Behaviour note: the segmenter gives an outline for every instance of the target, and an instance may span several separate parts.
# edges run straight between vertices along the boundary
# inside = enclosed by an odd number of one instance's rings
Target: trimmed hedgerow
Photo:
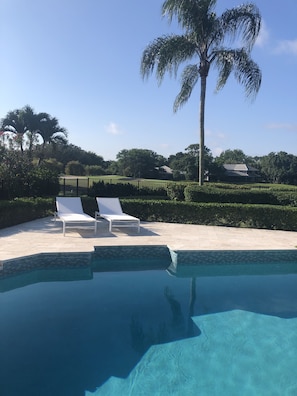
[[[285,191],[280,191],[276,189],[277,190],[273,190],[273,194],[277,200],[279,205],[286,206],[296,206],[297,208],[297,191],[289,191],[283,190]]]
[[[183,201],[184,201],[185,197],[184,191],[188,184],[182,183],[171,183],[167,185],[167,189],[166,189],[168,197],[172,200]]]
[[[123,211],[139,218],[143,221],[153,221],[175,223],[228,226],[297,231],[297,207],[288,206],[257,204],[219,203],[208,203],[186,202],[165,200],[121,198],[121,202]],[[0,201],[0,228],[3,228],[50,215],[52,215],[55,209],[55,200],[52,198],[22,198],[11,201]],[[94,211],[98,210],[94,197],[83,197],[82,200],[84,211],[94,217]]]
[[[207,202],[230,203],[255,204],[264,204],[290,206],[297,206],[297,191],[282,191],[270,189],[255,189],[251,190],[243,189],[224,189],[205,186],[199,186],[196,184],[189,184],[184,191],[185,201],[192,202]]]
[[[45,217],[52,214],[55,210],[55,202],[53,198],[18,198],[8,201],[0,201],[0,228],[3,228],[34,220],[40,218]]]
[[[144,186],[139,186],[129,183],[108,183],[101,181],[93,184],[88,193],[89,196],[94,197],[98,196],[103,197],[125,197],[154,196],[167,197],[167,193],[165,187],[152,188]]]
[[[191,202],[208,202],[231,203],[256,204],[272,204],[276,205],[279,204],[276,196],[272,193],[268,191],[258,190],[247,190],[239,189],[227,190],[212,188],[207,188],[199,186],[193,185],[188,185],[185,189],[184,193],[185,195],[185,200]]]
[[[297,208],[272,205],[259,205],[215,203],[199,203],[171,201],[150,201],[130,200],[122,199],[123,210],[145,221],[149,221],[172,222],[190,224],[213,225],[221,225],[228,226],[287,230],[297,230]]]

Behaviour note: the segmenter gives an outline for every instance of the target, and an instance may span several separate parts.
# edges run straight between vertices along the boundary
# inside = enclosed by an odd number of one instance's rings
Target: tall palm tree
[[[244,86],[247,97],[254,97],[261,85],[261,72],[258,66],[251,58],[250,53],[261,28],[261,18],[258,8],[252,3],[245,4],[225,11],[220,17],[214,11],[217,1],[213,0],[165,0],[162,7],[162,16],[167,16],[170,23],[175,16],[179,24],[185,33],[181,35],[167,35],[156,38],[147,46],[142,55],[141,64],[141,73],[144,78],[152,74],[155,68],[157,78],[160,84],[166,72],[172,75],[176,76],[180,66],[193,58],[195,63],[186,65],[181,76],[181,89],[175,100],[173,109],[175,113],[188,100],[197,82],[200,77],[200,134],[199,157],[199,184],[202,185],[204,180],[204,136],[206,84],[210,68],[214,65],[218,70],[217,92],[223,87],[232,71],[238,82]],[[240,38],[240,48],[232,49],[226,44],[238,43]]]

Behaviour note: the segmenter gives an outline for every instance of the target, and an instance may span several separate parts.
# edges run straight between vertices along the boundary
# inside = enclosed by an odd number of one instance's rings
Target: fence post
[[[76,182],[76,196],[79,196],[78,192],[79,190],[79,180],[77,177]]]
[[[64,177],[63,182],[63,194],[65,197],[66,193],[66,181]]]

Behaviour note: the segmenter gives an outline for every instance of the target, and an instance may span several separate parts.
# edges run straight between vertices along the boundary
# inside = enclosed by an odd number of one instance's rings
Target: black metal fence
[[[59,180],[60,190],[59,194],[63,196],[77,196],[88,195],[93,186],[94,180],[93,178],[85,177],[80,177],[68,176],[66,177],[60,177]],[[167,187],[161,179],[159,184],[154,181],[151,186],[148,180],[144,181],[136,179],[131,181],[131,179],[127,180],[110,179],[106,178],[104,181],[104,184],[111,185],[116,185],[120,183],[121,186],[125,186],[127,183],[127,188],[121,190],[128,190],[128,185],[135,191],[139,191],[145,188],[151,188],[155,189]],[[30,196],[30,194],[27,190],[27,186],[20,183],[13,185],[4,180],[0,180],[0,200],[6,200],[12,199],[16,197]],[[56,195],[58,191],[50,191],[51,189],[49,185],[46,191],[48,195]]]
[[[60,194],[64,196],[76,196],[87,195],[90,187],[90,180],[89,178],[81,177],[82,178],[76,177],[78,178],[72,177],[63,177],[65,178],[60,178]]]

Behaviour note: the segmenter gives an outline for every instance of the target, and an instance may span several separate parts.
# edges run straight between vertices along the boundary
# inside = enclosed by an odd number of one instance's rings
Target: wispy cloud
[[[113,135],[121,135],[123,132],[122,131],[116,123],[112,122],[110,122],[105,128],[106,132]]]
[[[285,40],[279,41],[276,47],[274,52],[277,54],[291,54],[297,56],[297,39],[293,40]]]
[[[269,31],[266,24],[264,20],[262,20],[261,27],[259,34],[255,43],[258,47],[262,47],[268,42],[269,38]]]
[[[264,126],[268,129],[279,130],[285,130],[290,131],[297,132],[297,124],[283,123],[271,123]]]

